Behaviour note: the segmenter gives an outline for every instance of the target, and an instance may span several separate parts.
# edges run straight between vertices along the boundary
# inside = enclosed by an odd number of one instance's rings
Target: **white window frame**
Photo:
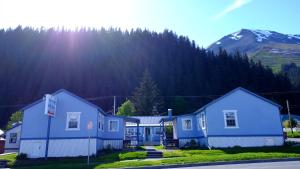
[[[9,144],[16,144],[18,139],[18,133],[17,133],[13,132],[15,133],[10,133],[9,136]],[[12,135],[16,135],[15,136],[14,140],[12,140]]]
[[[224,127],[230,129],[239,128],[239,125],[237,115],[237,110],[223,110],[224,120]],[[235,126],[229,126],[227,125],[226,114],[229,113],[234,113],[235,121]]]
[[[66,125],[66,130],[69,131],[76,131],[80,130],[81,112],[67,112]],[[77,128],[69,128],[69,124],[70,116],[71,115],[74,114],[76,114],[78,118],[78,124]]]
[[[192,131],[193,129],[193,125],[192,118],[182,118],[182,130],[188,131]],[[185,127],[185,122],[186,120],[190,120],[191,122],[191,128],[189,129]]]
[[[119,120],[109,120],[108,123],[108,131],[111,132],[118,132],[119,130]],[[110,126],[111,122],[112,122],[115,121],[117,122],[117,129],[115,130],[111,130]]]
[[[100,112],[98,122],[98,130],[104,132],[104,124],[105,126],[104,122],[105,120],[104,119],[104,114],[103,116]]]
[[[206,120],[204,112],[200,112],[202,113],[199,113],[198,122],[199,122],[198,129],[205,129],[206,127]]]

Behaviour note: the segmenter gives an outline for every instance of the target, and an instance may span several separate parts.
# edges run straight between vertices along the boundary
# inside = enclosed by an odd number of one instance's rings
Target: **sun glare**
[[[0,22],[5,25],[2,27],[14,27],[20,25],[24,26],[45,27],[64,27],[74,29],[78,27],[111,27],[109,26],[124,28],[135,25],[134,10],[134,5],[131,1],[115,0],[67,0],[63,1],[59,0],[28,0],[24,1],[12,0],[8,1],[0,0]]]

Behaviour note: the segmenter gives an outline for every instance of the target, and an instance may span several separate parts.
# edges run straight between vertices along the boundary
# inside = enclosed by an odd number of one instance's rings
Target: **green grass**
[[[153,147],[157,150],[164,150],[166,148],[162,145],[158,145],[160,146],[155,146]]]
[[[300,131],[294,131],[293,134],[290,130],[288,133],[287,131],[287,137],[292,138],[300,138]]]
[[[87,168],[86,162],[86,158],[62,158],[50,159],[47,161],[39,159],[35,160],[16,160],[16,155],[12,155],[0,156],[0,159],[4,159],[9,160],[10,167],[18,168],[22,166],[22,169],[32,168],[33,169],[49,169],[53,168],[62,169],[71,169],[92,168],[96,169],[105,168],[119,168],[128,167],[151,166],[177,164],[199,163],[204,162],[227,161],[235,161],[257,159],[289,158],[300,158],[300,147],[263,147],[259,148],[235,148],[225,149],[203,150],[172,150],[174,151],[165,150],[163,151],[164,159],[160,160],[147,161],[143,160],[146,156],[146,152],[120,152],[106,153],[97,157],[93,157],[91,160],[91,165]]]

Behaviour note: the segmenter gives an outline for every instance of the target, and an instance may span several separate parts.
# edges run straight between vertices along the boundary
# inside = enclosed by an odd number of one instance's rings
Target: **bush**
[[[23,160],[27,159],[27,154],[23,153],[21,153],[17,155],[16,158],[18,160]]]
[[[192,140],[186,143],[183,148],[186,149],[198,149],[199,147],[198,143],[193,139]]]

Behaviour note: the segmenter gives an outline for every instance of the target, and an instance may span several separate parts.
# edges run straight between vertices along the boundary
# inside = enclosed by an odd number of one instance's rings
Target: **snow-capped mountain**
[[[238,51],[242,53],[247,53],[247,55],[255,60],[260,60],[264,64],[272,67],[275,66],[279,66],[284,63],[296,62],[300,66],[300,35],[296,35],[284,34],[273,31],[259,30],[241,29],[241,30],[225,36],[219,40],[212,44],[206,49],[211,50],[218,52],[219,48],[221,47],[231,53]]]

